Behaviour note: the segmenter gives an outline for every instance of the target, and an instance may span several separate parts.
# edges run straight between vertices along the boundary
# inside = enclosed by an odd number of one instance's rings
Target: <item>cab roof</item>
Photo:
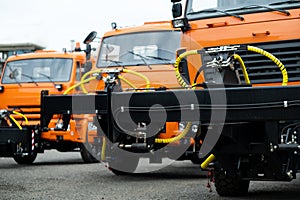
[[[143,32],[158,31],[167,30],[165,31],[180,30],[172,27],[172,22],[170,21],[157,21],[155,22],[146,22],[142,25],[137,26],[127,27],[117,28],[110,31],[108,31],[105,33],[104,33],[103,37],[107,37],[117,35],[131,33]]]
[[[65,52],[53,50],[38,50],[36,51],[31,53],[27,53],[18,55],[15,55],[8,57],[7,61],[21,60],[24,59],[43,58],[72,58],[76,57],[79,59],[85,59],[85,55],[86,56],[84,52]]]

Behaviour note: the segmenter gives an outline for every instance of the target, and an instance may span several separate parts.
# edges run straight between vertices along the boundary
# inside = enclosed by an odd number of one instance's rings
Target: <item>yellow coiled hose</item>
[[[252,51],[261,54],[265,56],[271,60],[278,66],[281,71],[283,79],[282,80],[282,86],[287,86],[288,82],[288,75],[285,67],[281,62],[280,60],[270,53],[260,48],[248,45],[247,48],[248,51]],[[186,57],[187,56],[192,55],[199,54],[199,50],[192,50],[190,51],[184,52],[184,53],[178,56],[174,65],[176,77],[179,83],[182,87],[189,87],[189,86],[182,77],[179,71],[179,65],[182,59]],[[234,54],[234,59],[238,61],[239,62],[242,69],[243,74],[245,78],[245,82],[250,85],[250,80],[247,72],[246,67],[242,59],[238,54]],[[215,157],[212,153],[201,165],[201,166],[204,170],[209,164],[211,162],[215,159]],[[184,137],[184,132],[185,134],[189,131],[185,129],[182,133],[182,134],[176,137],[175,137],[173,142]],[[158,142],[163,143],[163,140],[165,140],[166,143],[171,141],[171,139],[165,139],[158,140],[157,138]],[[195,88],[194,84],[193,86],[193,90]],[[190,122],[188,122],[189,127],[190,126]],[[176,140],[177,137],[178,139]]]
[[[182,132],[182,133],[172,138],[164,138],[166,139],[157,138],[155,139],[155,143],[172,143],[177,141],[181,139],[187,134],[191,127],[192,123],[190,122],[188,122],[185,128]]]
[[[265,56],[271,60],[278,66],[281,71],[283,77],[282,82],[282,86],[287,86],[288,82],[288,75],[285,67],[281,62],[280,60],[270,53],[264,50],[257,47],[252,46],[248,45],[247,48],[247,50],[255,52]]]
[[[191,50],[193,51],[188,51],[183,53],[179,55],[175,62],[174,67],[176,77],[180,85],[185,88],[189,88],[190,87],[185,81],[182,77],[179,71],[179,65],[181,61],[181,60],[190,55],[194,55],[198,54],[198,51],[196,50]],[[192,125],[192,123],[191,122],[187,122],[187,124],[184,130],[178,135],[172,138],[163,138],[165,139],[157,138],[155,139],[155,143],[170,143],[175,142],[183,138],[189,131]],[[193,88],[194,90],[194,87]]]
[[[194,55],[199,54],[197,50],[190,50],[192,51],[187,51],[179,55],[175,62],[174,67],[176,77],[179,83],[182,87],[189,87],[189,83],[188,85],[182,77],[179,71],[179,65],[182,59],[190,55]]]

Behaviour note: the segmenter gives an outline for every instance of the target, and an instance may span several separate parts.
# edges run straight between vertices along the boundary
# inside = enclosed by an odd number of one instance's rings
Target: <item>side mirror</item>
[[[97,32],[96,31],[92,31],[85,39],[83,42],[85,44],[89,44],[96,38],[97,34]]]
[[[85,45],[86,43],[86,51],[85,49],[86,55],[86,60],[89,60],[91,55],[91,49],[92,51],[90,43],[96,38],[97,34],[97,32],[96,31],[92,31],[85,39],[83,42]]]
[[[176,18],[182,16],[182,4],[180,3],[176,3],[174,4],[173,4],[172,8],[172,12],[173,18]]]

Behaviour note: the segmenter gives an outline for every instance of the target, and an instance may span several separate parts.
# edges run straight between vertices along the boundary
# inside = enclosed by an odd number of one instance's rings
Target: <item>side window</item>
[[[76,80],[79,81],[80,81],[81,77],[81,65],[79,61],[76,61]]]

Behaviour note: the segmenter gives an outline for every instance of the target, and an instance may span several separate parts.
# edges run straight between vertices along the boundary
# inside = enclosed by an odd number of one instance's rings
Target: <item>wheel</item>
[[[14,160],[19,164],[32,164],[36,158],[37,157],[37,153],[31,153],[33,154],[23,156],[19,155],[13,157]]]
[[[138,165],[139,159],[139,157],[138,156],[134,154],[130,154],[129,152],[122,152],[121,154],[119,150],[116,150],[108,161],[108,168],[116,175],[128,175],[134,173]],[[120,154],[116,153],[119,152]]]
[[[109,170],[116,175],[128,175],[133,174],[136,169],[138,165],[138,160],[135,160],[131,159],[123,162],[119,161],[121,160],[117,161],[110,161],[108,165]]]
[[[101,162],[97,159],[90,153],[92,148],[90,144],[82,144],[80,149],[80,153],[83,161],[86,163],[96,163]]]
[[[250,181],[248,180],[241,180],[239,176],[234,176],[230,177],[228,176],[223,172],[216,172],[215,175],[215,185],[217,193],[221,196],[242,196],[247,194],[248,192],[249,185]]]

